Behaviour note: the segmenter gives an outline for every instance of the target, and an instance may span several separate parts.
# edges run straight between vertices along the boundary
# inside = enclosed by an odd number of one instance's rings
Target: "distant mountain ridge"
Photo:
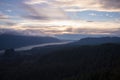
[[[108,43],[119,43],[120,45],[120,37],[101,37],[97,38],[93,37],[88,37],[90,38],[84,38],[70,44],[75,45],[96,45]]]
[[[50,37],[36,36],[29,36],[19,35],[5,34],[1,34],[0,37],[0,50],[11,48],[16,48],[26,46],[39,44],[46,43],[55,42],[59,42],[60,40],[56,38]]]

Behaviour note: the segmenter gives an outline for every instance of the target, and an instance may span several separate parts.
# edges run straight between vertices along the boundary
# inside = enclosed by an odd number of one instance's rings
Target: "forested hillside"
[[[34,50],[28,52],[29,54],[29,52],[33,53],[33,54],[29,55],[28,54],[24,55],[16,54],[20,52],[15,52],[13,51],[14,54],[8,55],[1,55],[0,62],[0,80],[119,80],[120,78],[120,44],[112,44],[108,43],[110,44],[104,44],[93,46],[72,46],[66,47],[59,49],[53,50],[49,52],[47,52],[48,54],[40,56],[39,54],[43,53],[45,53],[40,50],[37,51],[37,54],[34,54],[34,51]],[[47,48],[51,49],[51,46],[48,46]],[[27,52],[21,52],[23,53],[27,53]]]

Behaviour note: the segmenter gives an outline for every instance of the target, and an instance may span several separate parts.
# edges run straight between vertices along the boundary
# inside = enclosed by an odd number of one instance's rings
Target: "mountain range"
[[[98,45],[108,43],[119,43],[120,45],[120,37],[97,37],[99,38],[95,37],[87,37],[89,38],[84,38],[79,40],[72,43],[70,44],[73,45]]]
[[[0,50],[12,48],[17,48],[31,45],[34,45],[46,43],[56,42],[60,42],[60,40],[56,38],[52,37],[48,37],[38,36],[31,36],[17,35],[5,34],[1,34],[0,37]]]

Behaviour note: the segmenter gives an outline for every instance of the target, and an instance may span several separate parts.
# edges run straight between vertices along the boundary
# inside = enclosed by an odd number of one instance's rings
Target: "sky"
[[[0,0],[0,34],[8,33],[11,34],[33,35],[36,36],[51,36],[56,37],[62,39],[70,39],[74,40],[86,37],[90,37],[111,36],[120,36],[120,0]]]

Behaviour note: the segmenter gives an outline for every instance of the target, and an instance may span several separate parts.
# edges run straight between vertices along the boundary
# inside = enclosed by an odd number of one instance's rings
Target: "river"
[[[50,43],[46,43],[34,45],[26,46],[18,48],[15,48],[15,51],[19,51],[30,50],[33,48],[38,47],[43,47],[53,45],[59,45],[66,44],[71,42],[73,41],[66,41],[64,42],[58,42]],[[4,53],[4,50],[0,50],[0,53]]]

